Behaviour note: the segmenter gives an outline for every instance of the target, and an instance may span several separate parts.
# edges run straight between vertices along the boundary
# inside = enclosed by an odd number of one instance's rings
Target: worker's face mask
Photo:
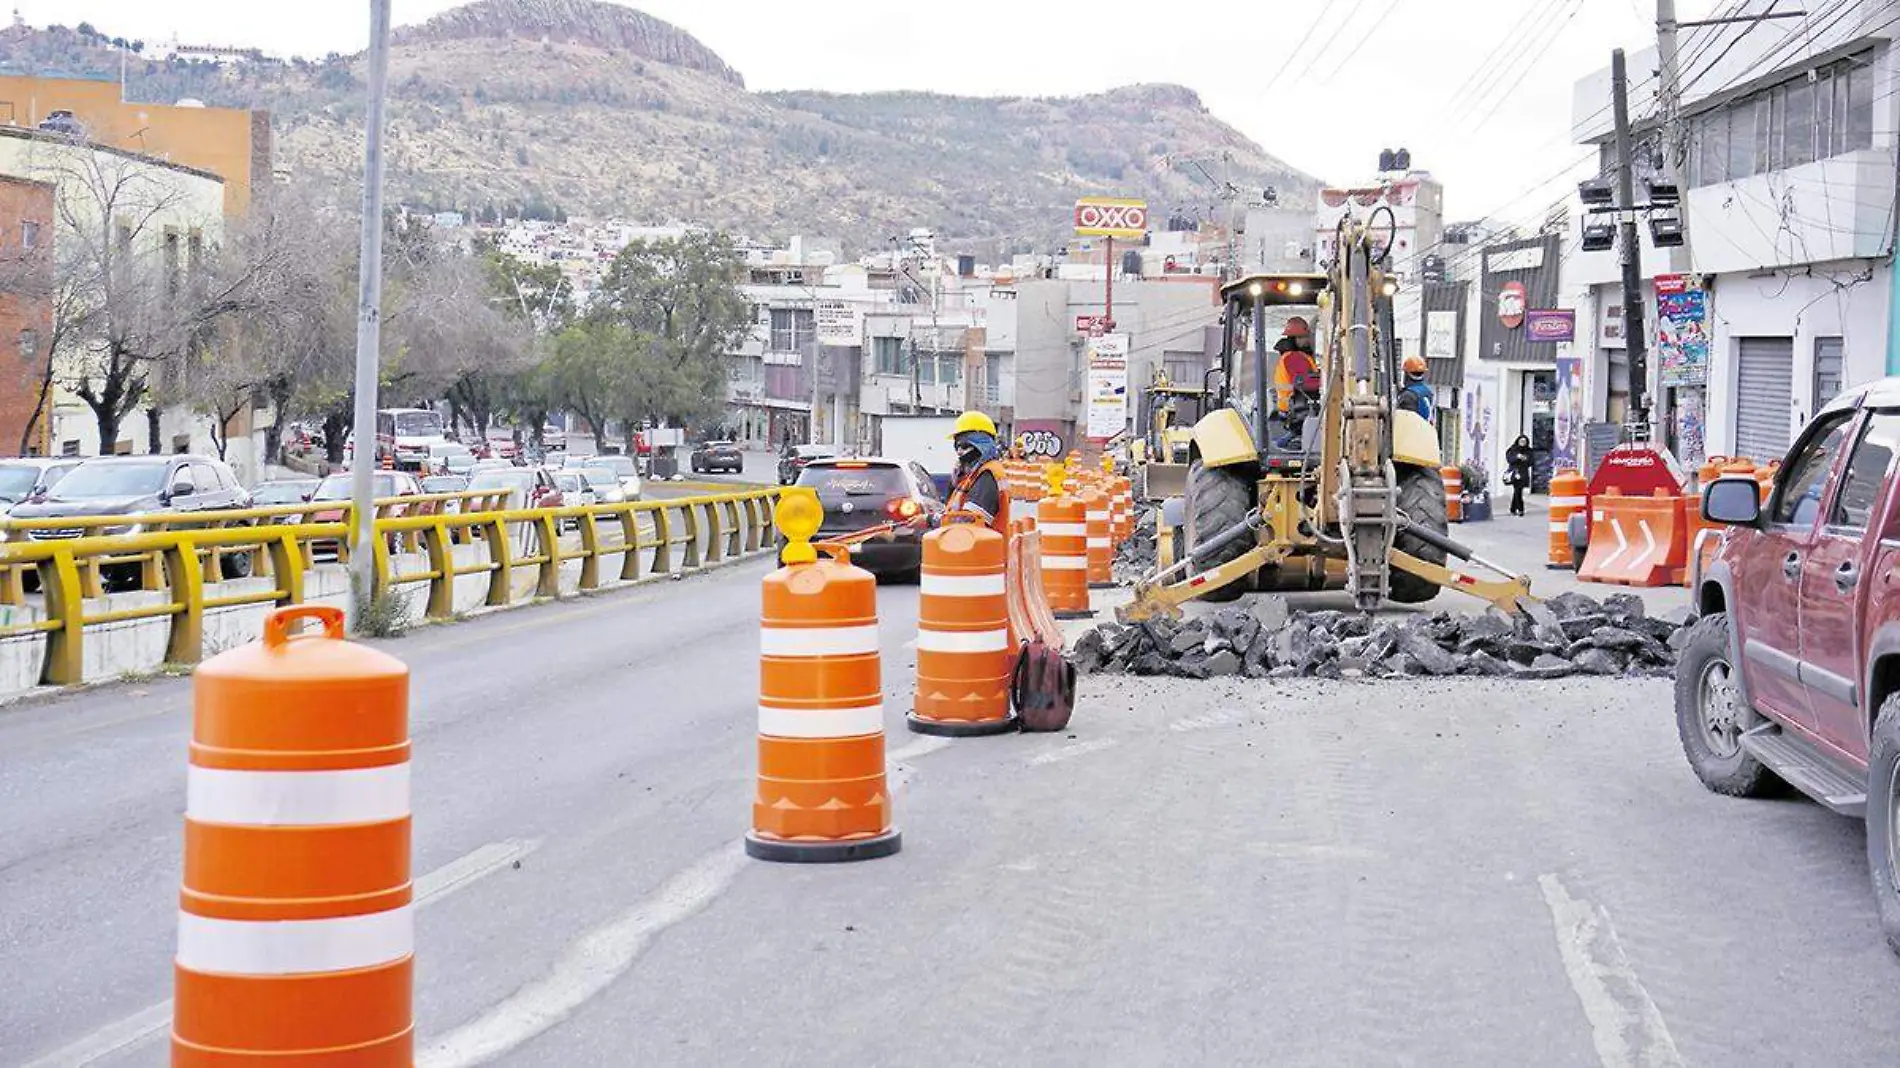
[[[981,460],[981,451],[976,444],[966,437],[958,440],[955,446],[960,463],[966,467],[976,466]]]

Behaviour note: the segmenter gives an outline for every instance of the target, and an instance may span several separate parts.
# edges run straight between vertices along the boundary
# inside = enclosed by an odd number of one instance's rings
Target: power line
[[[1352,7],[1348,9],[1341,21],[1318,47],[1308,55],[1300,57],[1304,62],[1298,76],[1303,78],[1311,74],[1320,59],[1328,52],[1344,30],[1349,27],[1368,0],[1354,0]]]
[[[1499,93],[1496,100],[1472,125],[1474,129],[1481,126],[1510,98],[1512,93],[1536,67],[1538,60],[1562,37],[1564,28],[1581,11],[1584,0],[1576,0],[1567,15],[1555,25],[1554,29],[1534,51],[1526,54],[1530,57],[1515,79]]]
[[[1339,74],[1386,23],[1389,17],[1401,0],[1390,0],[1386,7],[1376,16],[1370,28],[1360,36],[1358,40],[1339,62],[1321,80],[1329,83]]]
[[[1533,5],[1526,8],[1518,21],[1511,26],[1487,54],[1484,59],[1453,91],[1447,102],[1447,107],[1455,107],[1467,91],[1472,88],[1491,71],[1496,62],[1515,54],[1511,47],[1515,43],[1519,32],[1530,24],[1537,13],[1537,7]],[[1554,10],[1555,0],[1550,5]]]
[[[1518,46],[1509,52],[1502,61],[1464,97],[1462,110],[1468,112],[1484,106],[1492,90],[1502,83],[1505,77],[1513,71],[1529,46],[1520,40]],[[1561,28],[1561,24],[1544,21],[1542,25],[1531,28],[1528,32],[1528,38],[1540,42]],[[1550,20],[1568,0],[1545,0],[1542,7],[1534,10],[1539,20]],[[1458,102],[1454,100],[1453,107],[1458,107]]]
[[[1323,22],[1331,9],[1327,7],[1320,7],[1312,22],[1293,49],[1292,54],[1296,56],[1303,54],[1302,51]],[[1264,89],[1272,89],[1291,68],[1293,64],[1289,63],[1277,68]]]

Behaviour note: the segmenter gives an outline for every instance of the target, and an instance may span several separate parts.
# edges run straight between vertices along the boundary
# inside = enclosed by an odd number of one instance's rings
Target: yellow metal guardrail
[[[0,640],[46,634],[43,684],[60,685],[82,682],[85,629],[89,626],[151,618],[170,618],[166,662],[195,663],[203,657],[206,611],[252,604],[302,604],[307,573],[324,551],[348,560],[350,502],[327,501],[212,513],[0,521],[0,605],[31,605],[28,585],[39,586],[45,619],[0,625]],[[561,565],[579,559],[581,591],[602,587],[602,559],[620,554],[619,583],[690,570],[772,548],[770,513],[775,487],[738,492],[602,505],[502,509],[507,493],[469,492],[378,500],[374,544],[376,593],[427,583],[426,616],[442,620],[453,616],[455,579],[472,574],[487,574],[486,606],[503,607],[512,602],[512,577],[517,568],[536,567],[535,598],[558,598]],[[110,584],[161,594],[159,602],[114,610],[100,606]],[[270,578],[271,588],[212,595],[208,588],[224,577]],[[454,548],[474,543],[487,547],[484,560],[458,563]],[[427,566],[412,571],[397,566],[420,554]],[[574,532],[577,546],[562,545],[563,529]]]

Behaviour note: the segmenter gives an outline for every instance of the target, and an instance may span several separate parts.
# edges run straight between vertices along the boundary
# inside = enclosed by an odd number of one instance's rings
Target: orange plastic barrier
[[[869,859],[894,854],[901,848],[901,833],[894,828],[885,770],[885,745],[875,577],[849,563],[844,548],[825,547],[833,557],[798,563],[795,543],[785,550],[792,562],[766,576],[762,585],[762,609],[757,790],[745,850],[753,858],[786,862],[833,862]],[[781,529],[788,500],[779,505]]]
[[[1088,586],[1087,509],[1081,498],[1065,495],[1045,498],[1039,503],[1037,525],[1041,546],[1041,576],[1049,605],[1058,619],[1091,618]]]
[[[345,641],[343,613],[322,605],[278,609],[266,619],[263,640],[218,655],[197,669],[188,774],[171,1048],[173,1066],[312,1065],[389,1068],[412,1064],[413,935],[407,667],[384,653]],[[308,619],[323,623],[323,636],[292,635],[296,623]]]
[[[1588,550],[1579,577],[1584,581],[1648,587],[1675,585],[1682,581],[1687,561],[1687,540],[1680,496],[1630,497],[1612,493],[1595,495],[1590,504],[1592,517]]]
[[[1445,495],[1447,519],[1451,522],[1463,522],[1462,505],[1462,472],[1457,466],[1442,466],[1440,470]]]
[[[1006,576],[1007,538],[980,524],[979,517],[970,514],[965,522],[952,512],[946,525],[924,537],[920,586],[916,697],[907,723],[913,732],[949,736],[972,736],[1007,732],[1017,726],[1009,707],[1009,681],[1013,660],[1009,629]]]
[[[1007,573],[1009,596],[1008,606],[1011,647],[1016,650],[1029,640],[1036,639],[1053,648],[1062,649],[1063,642],[1060,627],[1051,610],[1042,580],[1040,536],[1032,519],[1026,517],[1011,524],[1017,528],[1011,542]]]
[[[1760,500],[1765,505],[1772,491],[1774,481],[1778,474],[1781,463],[1778,459],[1756,469],[1753,473],[1758,483]]]
[[[1112,564],[1114,552],[1111,521],[1111,503],[1108,496],[1098,488],[1091,488],[1080,494],[1085,507],[1086,573],[1088,587],[1093,589],[1114,587]]]
[[[1569,518],[1586,507],[1588,483],[1577,470],[1566,468],[1555,473],[1549,483],[1548,567],[1569,570],[1573,565],[1573,553],[1568,534]]]

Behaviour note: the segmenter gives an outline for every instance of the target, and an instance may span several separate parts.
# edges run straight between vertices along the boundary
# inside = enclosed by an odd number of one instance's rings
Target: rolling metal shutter
[[[1739,339],[1738,356],[1736,453],[1760,463],[1783,458],[1790,443],[1793,375],[1793,339],[1784,337],[1746,337]]]

